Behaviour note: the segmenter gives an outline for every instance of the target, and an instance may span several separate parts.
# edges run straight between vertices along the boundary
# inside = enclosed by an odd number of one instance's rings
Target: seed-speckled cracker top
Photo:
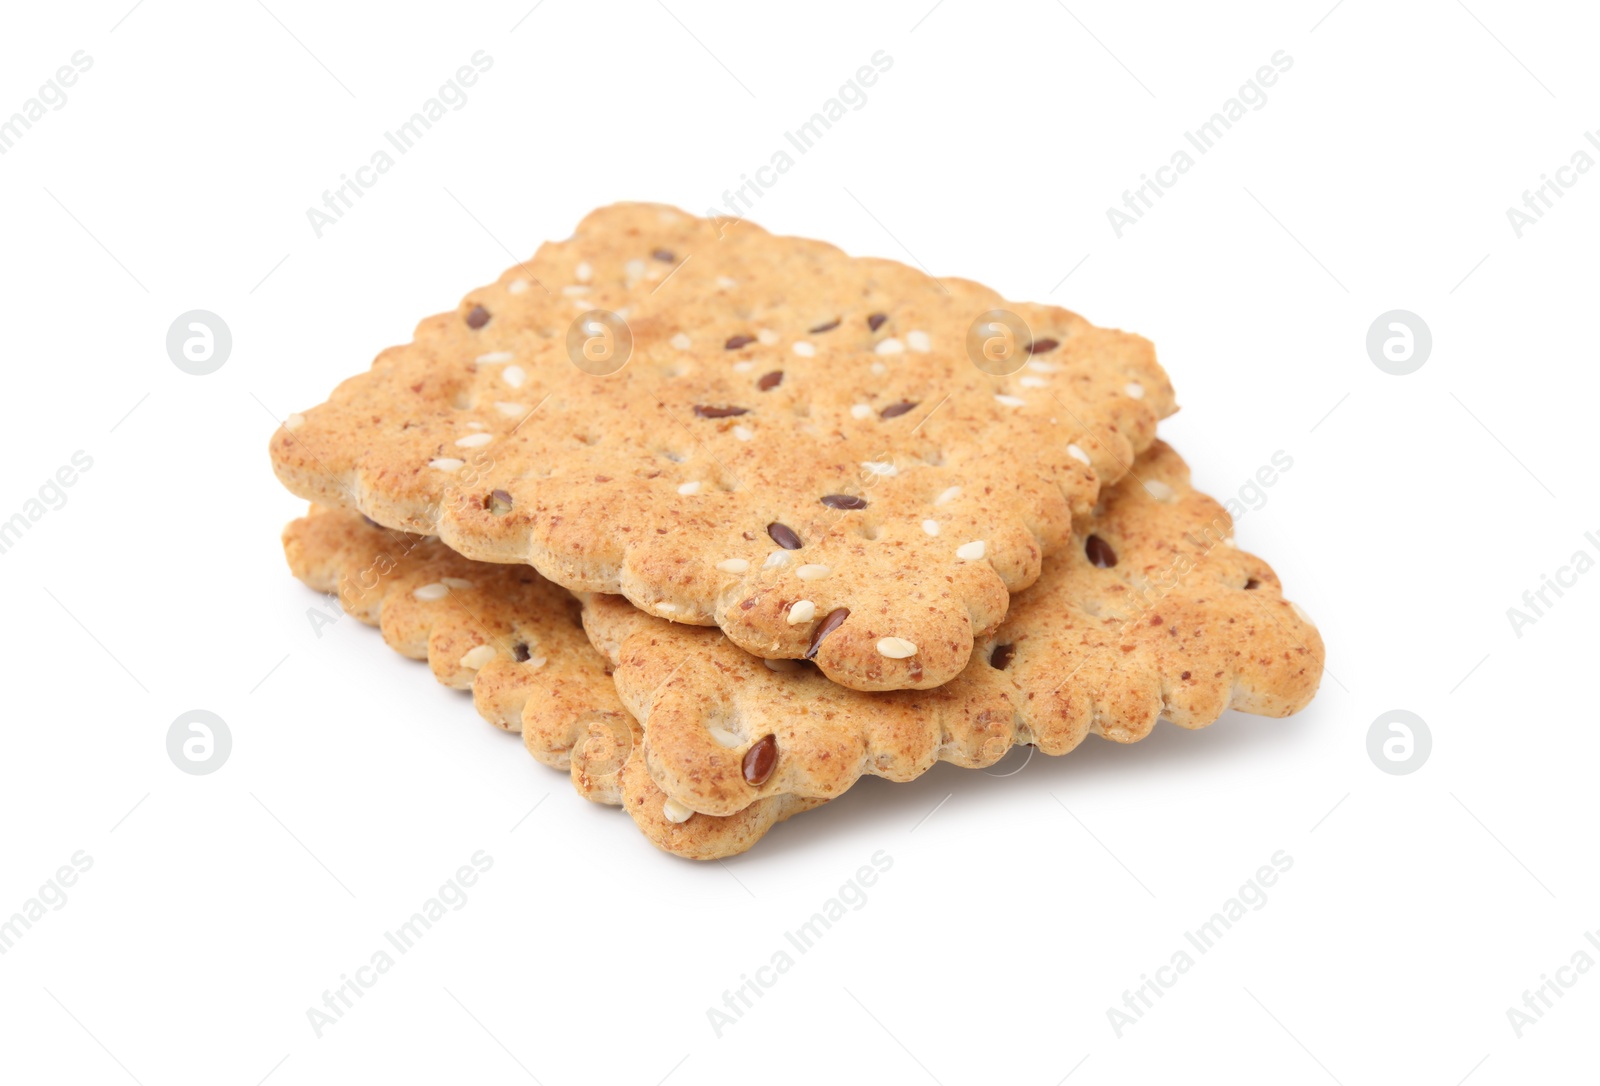
[[[1065,754],[1091,732],[1122,743],[1140,740],[1161,717],[1187,728],[1205,727],[1228,708],[1269,716],[1288,716],[1308,703],[1320,682],[1325,649],[1315,627],[1288,601],[1268,564],[1233,546],[1231,518],[1219,504],[1190,487],[1187,466],[1159,441],[1079,524],[1082,544],[1051,559],[1038,583],[1015,598],[1005,623],[976,646],[964,671],[952,682],[927,691],[858,692],[831,683],[806,664],[753,658],[710,631],[659,622],[612,596],[585,596],[584,622],[593,642],[612,659],[622,701],[644,726],[645,767],[664,792],[684,808],[721,817],[775,795],[834,798],[868,773],[899,781],[915,778],[941,759],[968,767],[994,764],[1015,744],[1033,744],[1046,754]]]
[[[823,242],[773,236],[746,222],[717,223],[657,205],[623,204],[592,212],[568,241],[545,244],[533,259],[418,326],[412,343],[381,352],[370,371],[342,383],[325,405],[289,417],[270,442],[275,471],[292,491],[313,501],[358,510],[393,528],[435,535],[470,559],[528,564],[570,589],[621,594],[649,614],[690,625],[719,625],[745,651],[775,659],[810,658],[834,681],[861,690],[937,687],[962,670],[976,641],[1003,620],[1010,596],[1038,578],[1042,558],[1070,547],[1072,523],[1154,438],[1156,421],[1175,410],[1171,387],[1145,339],[1096,327],[1061,308],[1010,303],[971,281],[932,278],[891,260],[853,259]],[[816,645],[823,625],[847,608],[851,618]],[[626,323],[604,327],[588,310],[620,314]]]
[[[620,704],[605,661],[589,644],[576,620],[577,603],[568,593],[525,568],[471,562],[433,540],[378,528],[355,514],[313,507],[309,515],[290,524],[283,535],[285,551],[292,573],[313,589],[337,595],[346,612],[381,628],[385,641],[405,656],[428,661],[438,681],[453,688],[471,689],[478,712],[495,726],[522,732],[525,746],[541,763],[569,770],[578,793],[594,801],[624,807],[647,838],[668,853],[695,859],[717,859],[745,851],[775,823],[826,801],[788,795],[760,801],[727,818],[693,817],[669,803],[644,769],[640,728]]]

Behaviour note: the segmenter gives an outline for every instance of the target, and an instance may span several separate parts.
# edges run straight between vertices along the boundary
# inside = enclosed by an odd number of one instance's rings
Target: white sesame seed
[[[532,657],[522,663],[523,668],[535,669],[542,668],[548,661],[546,657],[542,656]]]
[[[284,421],[283,425],[287,430],[294,431],[303,425],[305,421],[305,415],[298,413],[291,413]]]
[[[741,558],[731,558],[718,562],[716,568],[721,571],[732,574],[744,574],[749,568],[749,562]]]
[[[630,279],[636,280],[643,277],[646,271],[646,265],[644,261],[640,259],[635,259],[627,261],[624,268],[626,277]]]
[[[807,341],[797,341],[792,346],[792,351],[797,355],[803,357],[814,357],[816,352],[814,345]]]
[[[465,590],[469,590],[473,588],[473,582],[464,578],[452,577],[441,577],[439,582],[452,589]]]
[[[897,338],[890,337],[879,342],[875,348],[875,353],[882,355],[890,355],[903,353],[905,349],[904,344]]]
[[[1229,547],[1236,547],[1235,537],[1229,536],[1222,542]]]
[[[776,568],[785,564],[788,562],[788,553],[785,549],[771,552],[763,564],[763,568],[768,569]]]
[[[497,652],[491,645],[480,645],[468,651],[461,657],[459,663],[461,667],[473,670],[480,669],[496,658]]]
[[[791,673],[801,670],[803,665],[800,661],[792,659],[764,659],[763,663],[769,670],[779,673]]]
[[[701,487],[700,481],[691,481],[678,485],[677,491],[680,495],[687,496],[691,496],[697,494]]]
[[[831,575],[831,567],[825,564],[806,564],[797,568],[796,574],[800,579],[808,581],[821,579]]]
[[[677,824],[685,823],[695,813],[692,809],[669,797],[664,803],[662,809],[663,816],[667,821]]]
[[[994,398],[1000,404],[1011,407],[1020,407],[1025,406],[1026,402],[1023,398],[1006,394],[996,394]]]
[[[752,440],[754,433],[751,429],[745,426],[740,425],[734,427],[732,431],[734,435],[738,440],[746,442]]]
[[[1145,396],[1145,391],[1142,385],[1136,382],[1131,382],[1124,386],[1124,391],[1130,398],[1137,399],[1141,399]]]
[[[495,436],[491,433],[474,433],[456,440],[455,444],[460,447],[469,448],[481,447],[491,442]]]
[[[891,659],[905,659],[915,655],[919,649],[914,643],[906,639],[898,637],[886,637],[879,640],[876,645],[877,651],[882,655]]]
[[[869,473],[876,476],[891,477],[898,474],[898,468],[891,462],[866,461],[861,463],[861,467]]]
[[[1029,375],[1031,376],[1024,376],[1019,379],[1019,385],[1024,388],[1032,388],[1034,389],[1047,387],[1048,382],[1043,378]]]
[[[968,561],[978,560],[984,557],[986,549],[985,541],[978,540],[966,543],[957,548],[956,553],[957,558]]]
[[[734,289],[737,285],[737,281],[727,276],[718,276],[715,281],[718,289],[729,290]]]
[[[708,732],[715,742],[725,748],[735,748],[742,745],[742,741],[740,737],[728,729],[719,726],[713,725],[708,727]]]
[[[934,505],[943,505],[953,500],[960,495],[962,489],[958,486],[952,486],[944,491],[935,498]]]
[[[1144,482],[1144,488],[1150,496],[1160,502],[1169,503],[1175,500],[1176,495],[1174,489],[1168,484],[1160,480],[1152,479]]]
[[[1036,372],[1043,373],[1054,373],[1059,372],[1060,368],[1059,364],[1042,360],[1030,360],[1027,364],[1028,368]]]
[[[882,376],[888,372],[888,368],[882,361],[874,361],[869,368],[872,373],[877,376]]]
[[[579,283],[588,283],[592,278],[593,273],[591,265],[587,261],[579,263],[576,267],[574,274]]]
[[[939,535],[940,531],[940,523],[932,519],[927,519],[922,522],[922,529],[929,537],[935,537]]]
[[[763,345],[771,346],[777,344],[781,338],[777,332],[769,329],[760,329],[757,333],[757,340]]]
[[[687,334],[680,332],[671,337],[670,342],[671,346],[679,350],[688,350],[693,342]]]
[[[520,417],[526,410],[526,405],[520,403],[512,402],[497,401],[493,405],[498,412],[507,417]]]
[[[495,364],[509,362],[514,358],[514,353],[509,351],[493,351],[478,356],[475,361],[480,364]]]
[[[509,387],[516,388],[522,387],[526,379],[525,371],[519,366],[512,365],[506,367],[502,372],[502,378]]]
[[[755,366],[754,360],[745,360],[732,364],[733,371],[739,373],[745,373],[751,371]]]
[[[529,290],[529,284],[527,280],[520,278],[516,278],[509,283],[507,288],[509,293],[514,294],[520,294]]]
[[[487,425],[484,423],[476,421],[471,421],[467,423],[467,427],[472,430],[479,431],[484,431],[489,429]]]
[[[795,625],[809,621],[815,617],[816,609],[814,602],[809,600],[800,600],[791,605],[788,612],[787,619],[788,624]]]
[[[435,601],[444,598],[450,591],[448,586],[437,582],[421,586],[413,591],[413,595],[417,600],[427,602]]]
[[[563,296],[570,297],[581,297],[590,293],[590,287],[582,284],[571,284],[562,287]]]
[[[928,353],[931,349],[931,339],[926,331],[912,330],[906,334],[906,344],[910,350],[920,353]]]
[[[1090,457],[1087,454],[1081,447],[1074,443],[1067,446],[1067,451],[1068,455],[1086,465],[1091,463]]]
[[[658,602],[655,606],[657,611],[667,614],[676,613],[679,609],[677,604],[669,602]]]
[[[429,461],[429,467],[439,470],[449,472],[453,472],[458,470],[463,467],[465,462],[463,460],[454,458],[437,458]]]
[[[868,419],[873,413],[870,405],[863,403],[853,404],[850,410],[851,415],[857,419]]]

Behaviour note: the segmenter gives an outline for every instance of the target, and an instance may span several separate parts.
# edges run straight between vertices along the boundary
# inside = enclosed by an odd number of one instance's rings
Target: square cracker
[[[672,808],[642,766],[642,731],[621,706],[605,660],[589,645],[577,621],[577,601],[527,568],[473,563],[434,540],[383,529],[355,514],[313,507],[308,515],[291,523],[284,532],[285,553],[293,575],[315,590],[337,594],[341,606],[364,623],[379,626],[388,645],[407,657],[427,660],[437,680],[455,689],[470,689],[479,714],[499,728],[522,733],[525,747],[538,761],[569,772],[578,793],[593,801],[623,807],[649,840],[668,853],[695,859],[716,859],[743,852],[776,823],[825,801],[792,796],[754,803],[729,818],[688,817]]]
[[[709,221],[654,204],[619,204],[588,215],[570,240],[544,244],[535,257],[418,326],[411,343],[382,351],[369,371],[342,383],[323,406],[290,416],[270,440],[274,470],[291,491],[314,502],[357,510],[390,527],[438,537],[470,559],[528,564],[567,589],[620,594],[650,614],[679,623],[719,626],[741,649],[769,659],[806,658],[824,616],[846,607],[853,618],[813,655],[830,679],[861,691],[935,687],[956,675],[1049,556],[1072,546],[1072,523],[1154,438],[1157,420],[1175,411],[1172,388],[1144,338],[1096,327],[1062,308],[1008,302],[970,281],[934,278],[892,261],[849,257],[823,242],[773,236],[750,224]],[[811,600],[815,617],[799,620],[792,603]]]
[[[1211,724],[1228,708],[1279,718],[1297,711],[1313,697],[1322,675],[1324,644],[1308,618],[1283,596],[1278,578],[1265,562],[1233,546],[1231,518],[1220,504],[1191,488],[1187,466],[1169,447],[1158,441],[1079,523],[1083,544],[1050,560],[1038,582],[1015,599],[1004,623],[976,644],[961,675],[935,690],[867,693],[840,687],[804,664],[756,659],[712,631],[654,620],[615,597],[584,596],[584,626],[612,663],[621,700],[644,727],[644,765],[666,796],[701,815],[726,816],[776,795],[823,799],[839,796],[865,773],[905,782],[942,760],[973,768],[995,764],[1014,745],[1030,743],[1046,754],[1063,755],[1092,733],[1127,744],[1145,737],[1160,717],[1189,729]],[[853,614],[829,638],[849,629]]]

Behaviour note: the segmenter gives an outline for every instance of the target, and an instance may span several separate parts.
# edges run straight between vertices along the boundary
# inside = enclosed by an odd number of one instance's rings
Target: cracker
[[[1175,410],[1171,386],[1144,338],[1096,327],[1062,308],[1013,303],[968,280],[936,279],[890,260],[852,258],[821,242],[773,236],[748,223],[717,223],[654,204],[621,204],[591,213],[570,240],[545,244],[534,258],[417,327],[412,343],[382,351],[369,371],[342,383],[323,406],[290,417],[270,441],[275,471],[292,492],[316,502],[357,510],[392,528],[437,536],[470,559],[530,565],[570,590],[621,594],[642,610],[680,624],[720,626],[739,647],[767,659],[803,659],[826,615],[848,608],[852,620],[825,640],[814,661],[834,681],[861,690],[937,687],[964,668],[975,643],[1003,620],[1010,597],[1037,579],[1043,558],[1072,547],[1071,524],[1154,438],[1156,421]],[[586,309],[622,314],[609,354],[581,317]],[[1002,308],[1017,318],[1005,332],[989,318]],[[808,599],[815,617],[798,620],[792,604]]]
[[[347,612],[382,631],[386,643],[405,656],[427,660],[436,678],[446,686],[471,691],[479,714],[498,727],[522,733],[525,746],[538,761],[569,772],[578,793],[598,803],[623,806],[648,839],[668,853],[695,859],[717,859],[743,852],[776,823],[825,801],[788,796],[759,801],[728,818],[700,816],[676,823],[666,816],[666,799],[643,766],[641,731],[619,701],[605,661],[589,644],[577,622],[577,603],[568,593],[525,568],[470,562],[435,540],[382,529],[355,514],[313,507],[308,516],[292,522],[283,533],[285,552],[293,575],[314,589],[335,594]]]
[[[722,817],[776,796],[836,798],[865,773],[905,782],[942,760],[969,767],[991,766],[1014,745],[1029,743],[1048,755],[1066,754],[1091,733],[1125,744],[1140,740],[1161,717],[1185,728],[1203,728],[1228,708],[1268,716],[1287,716],[1309,703],[1320,681],[1325,648],[1314,626],[1284,595],[1268,564],[1233,546],[1231,518],[1218,503],[1191,488],[1186,464],[1159,441],[1078,525],[1085,543],[1052,559],[1038,583],[1015,598],[1005,623],[976,645],[967,666],[955,680],[934,690],[866,693],[837,686],[808,665],[755,659],[712,631],[660,622],[609,596],[585,596],[584,620],[592,641],[612,660],[622,702],[644,725],[644,765],[668,797],[697,812]]]

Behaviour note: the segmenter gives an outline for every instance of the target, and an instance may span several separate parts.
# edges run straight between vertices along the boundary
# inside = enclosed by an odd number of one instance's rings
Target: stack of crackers
[[[438,682],[470,692],[480,716],[520,734],[534,759],[568,773],[582,797],[623,807],[653,844],[680,856],[711,860],[745,851],[774,824],[844,794],[863,774],[908,782],[941,761],[984,768],[1020,744],[1065,755],[1092,733],[1123,744],[1141,740],[1159,720],[1202,728],[1227,710],[1286,717],[1310,701],[1322,676],[1323,642],[1264,561],[1235,547],[1229,514],[1190,485],[1187,465],[1155,432],[1177,404],[1149,342],[1054,307],[1008,302],[986,288],[736,222],[701,219],[659,204],[620,204],[591,213],[574,233],[418,326],[412,343],[386,350],[318,407],[287,418],[270,442],[277,477],[313,507],[283,535],[292,573],[380,631],[392,649],[428,662]]]

